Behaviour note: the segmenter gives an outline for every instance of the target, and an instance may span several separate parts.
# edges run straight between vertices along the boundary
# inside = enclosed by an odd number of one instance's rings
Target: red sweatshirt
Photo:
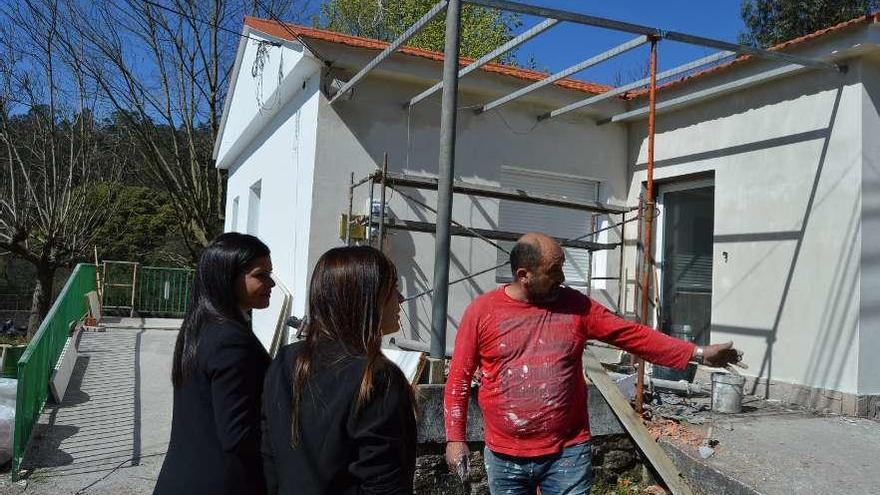
[[[465,441],[467,408],[473,374],[478,367],[482,373],[478,398],[484,420],[486,445],[494,452],[519,457],[536,457],[559,452],[565,447],[589,440],[586,388],[582,367],[583,348],[588,339],[602,340],[656,363],[680,369],[686,366],[693,353],[694,345],[665,335],[648,327],[621,318],[574,289],[564,288],[556,300],[546,306],[538,306],[512,299],[502,287],[475,299],[465,311],[459,327],[444,396],[445,422],[447,441]]]

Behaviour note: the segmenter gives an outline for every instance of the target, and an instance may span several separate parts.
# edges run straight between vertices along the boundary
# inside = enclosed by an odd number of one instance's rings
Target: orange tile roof
[[[835,33],[858,25],[865,24],[880,23],[880,12],[871,14],[846,21],[840,23],[791,40],[780,43],[769,48],[772,51],[777,51],[813,40],[829,34]],[[720,72],[729,68],[732,66],[740,64],[755,57],[748,55],[742,55],[728,62],[700,71],[670,82],[661,85],[657,87],[658,90],[665,89],[691,81],[697,78]],[[629,99],[646,95],[649,91],[647,88],[627,93],[625,97]]]
[[[244,24],[264,33],[279,38],[293,41],[292,33],[299,37],[341,44],[354,47],[378,50],[384,50],[389,44],[387,42],[320,29],[291,24],[283,24],[275,21],[246,16]],[[540,81],[548,77],[547,73],[495,63],[487,63],[480,68],[485,71],[513,77],[530,82]],[[603,93],[613,88],[609,86],[567,78],[556,81],[554,84],[560,87],[595,94]],[[408,46],[403,46],[396,52],[408,55],[415,56],[435,61],[442,61],[445,56],[441,53]],[[459,64],[464,67],[474,61],[470,58],[460,57]]]

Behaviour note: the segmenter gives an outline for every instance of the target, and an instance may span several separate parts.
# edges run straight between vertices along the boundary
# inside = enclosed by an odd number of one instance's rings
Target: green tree
[[[113,187],[103,184],[97,187],[94,194],[99,198],[116,195],[118,206],[112,215],[97,232],[98,254],[101,259],[112,260],[133,261],[152,265],[179,262],[183,259],[180,253],[171,252],[167,249],[169,236],[173,235],[177,226],[174,209],[170,202],[166,193],[148,187],[132,185],[117,185]]]
[[[746,28],[740,35],[740,42],[761,47],[768,47],[869,13],[880,7],[880,0],[744,0],[741,9],[741,15]]]
[[[320,7],[320,14],[313,19],[313,24],[321,28],[390,42],[397,38],[428,11],[435,4],[436,0],[324,0]],[[464,56],[475,58],[483,55],[512,38],[516,29],[522,25],[519,15],[463,4],[462,12],[460,53]],[[442,52],[444,48],[445,17],[441,14],[421,30],[416,36],[409,40],[408,45],[429,50]],[[509,64],[515,60],[511,51],[501,59]]]

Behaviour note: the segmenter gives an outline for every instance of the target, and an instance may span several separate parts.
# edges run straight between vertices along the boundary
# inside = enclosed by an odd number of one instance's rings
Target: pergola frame
[[[458,84],[459,79],[493,59],[561,22],[580,24],[636,34],[637,38],[479,107],[477,113],[484,112],[510,102],[542,87],[646,43],[651,45],[651,62],[650,77],[625,85],[554,110],[536,118],[542,120],[551,119],[647,85],[649,96],[648,106],[612,116],[598,123],[617,122],[648,115],[648,150],[646,207],[653,207],[654,126],[657,109],[685,104],[807,69],[815,69],[845,72],[846,66],[824,60],[799,56],[693,35],[557,9],[536,6],[507,0],[441,0],[402,35],[349,80],[329,101],[334,103],[443,10],[447,10],[443,73],[441,81],[410,100],[405,106],[413,106],[442,88],[436,235],[430,350],[433,358],[441,359],[445,356],[451,223]],[[459,71],[459,41],[462,3],[546,18],[542,22],[497,48]],[[656,104],[657,80],[668,78],[736,55],[746,55],[786,64],[746,78],[681,96]],[[720,52],[657,74],[657,46],[662,39],[718,49]],[[645,215],[644,267],[650,266],[652,215]],[[648,269],[642,273],[642,321],[647,324],[648,286]],[[639,392],[643,383],[643,366],[639,367]],[[641,394],[636,395],[637,408],[641,406]]]

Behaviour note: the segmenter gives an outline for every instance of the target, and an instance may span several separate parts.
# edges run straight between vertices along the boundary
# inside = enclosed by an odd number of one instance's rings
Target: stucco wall
[[[309,267],[326,248],[342,244],[338,236],[338,218],[347,209],[347,186],[352,170],[358,179],[381,166],[384,152],[389,153],[389,171],[431,175],[437,173],[440,111],[439,93],[408,112],[403,107],[404,102],[424,89],[426,85],[371,76],[358,86],[353,99],[329,106],[323,97],[320,106],[317,158]],[[490,100],[488,96],[464,92],[459,101],[459,111],[456,174],[460,180],[498,185],[501,165],[558,172],[602,180],[602,199],[619,203],[626,197],[625,134],[622,128],[598,127],[583,118],[558,119],[536,124],[535,116],[547,110],[530,104],[505,106],[499,110],[476,116],[465,107]],[[399,268],[403,294],[411,295],[432,287],[434,252],[434,235],[391,231],[388,252]],[[480,240],[453,236],[451,251],[450,280],[496,265],[496,249]],[[477,295],[497,286],[495,273],[488,273],[450,288],[447,346],[451,350],[457,324],[466,305]],[[455,195],[452,219],[469,226],[481,228],[498,228],[498,200]],[[406,338],[428,340],[431,308],[431,297],[422,297],[404,305],[404,333]],[[399,193],[389,192],[390,211],[396,218],[434,222],[436,215],[407,201]],[[407,190],[408,194],[431,206],[436,206],[436,194],[430,191]],[[367,192],[364,186],[355,198],[355,212],[364,213]],[[610,293],[600,297],[609,303],[616,302],[616,284],[609,283]],[[609,256],[609,275],[616,275],[616,257]]]
[[[712,342],[732,340],[744,351],[749,373],[776,380],[851,393],[860,392],[858,374],[860,293],[858,289],[861,236],[862,151],[863,93],[857,64],[845,76],[827,72],[809,72],[744,90],[685,109],[659,114],[657,124],[655,179],[659,184],[697,174],[714,177],[715,199],[712,316]],[[646,175],[646,121],[630,123],[630,199],[636,199]],[[660,101],[694,89],[687,87],[660,93]],[[751,68],[726,72],[724,77],[734,78],[757,69]]]
[[[225,230],[248,232],[249,206],[249,189],[259,180],[261,185],[260,213],[256,233],[271,249],[274,272],[293,293],[293,313],[303,315],[305,306],[305,282],[308,269],[307,265],[314,165],[320,77],[316,71],[290,101],[277,103],[283,105],[275,116],[229,169],[227,192]],[[269,345],[277,322],[281,303],[281,292],[274,290],[270,309],[254,312],[254,330],[265,346]],[[238,119],[239,108],[246,115],[245,109],[252,106],[254,102],[246,102],[234,107],[230,117]],[[237,228],[232,229],[234,198],[238,198]],[[239,78],[239,82],[252,79],[249,70]],[[249,67],[251,62],[245,59],[243,66]]]
[[[242,39],[237,56],[241,56],[239,77],[235,77],[228,95],[230,101],[224,105],[228,108],[234,108],[235,112],[226,112],[225,117],[224,130],[217,150],[219,155],[225,154],[250,122],[261,112],[269,111],[285,102],[270,97],[278,86],[280,79],[289,74],[292,69],[303,56],[302,45],[288,43],[281,46],[262,45],[263,53],[260,58],[261,64],[254,65],[261,39],[270,43],[278,40],[249,30],[246,34],[252,39]],[[252,76],[254,71],[258,76]]]
[[[862,101],[862,172],[863,176],[862,193],[862,210],[861,214],[862,226],[860,297],[861,306],[860,311],[859,393],[864,394],[880,394],[880,374],[876,369],[877,353],[880,348],[880,116],[877,111],[880,106],[880,56],[871,59],[861,65],[863,82]]]

